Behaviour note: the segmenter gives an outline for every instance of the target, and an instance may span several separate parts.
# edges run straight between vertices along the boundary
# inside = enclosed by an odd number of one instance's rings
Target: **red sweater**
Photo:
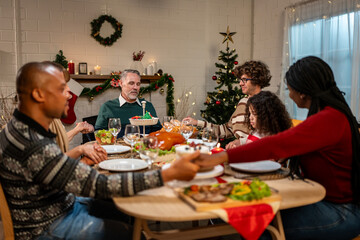
[[[273,136],[265,137],[254,142],[227,151],[230,163],[241,162],[251,162],[260,160],[285,158],[297,155],[300,155],[300,164],[304,177],[315,181],[324,186],[326,190],[326,195],[325,199],[332,202],[343,203],[352,201],[351,178],[352,149],[351,136],[351,129],[348,121],[345,115],[336,109],[329,107],[325,107],[322,111],[311,116],[297,126],[288,130]]]

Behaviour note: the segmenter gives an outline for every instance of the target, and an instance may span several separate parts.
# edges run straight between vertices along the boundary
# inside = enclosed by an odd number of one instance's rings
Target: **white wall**
[[[254,0],[254,44],[253,59],[263,61],[269,66],[272,76],[271,85],[266,89],[279,94],[280,81],[282,81],[281,76],[282,49],[283,47],[284,8],[299,2],[304,2],[304,0]]]
[[[199,111],[204,108],[203,103],[206,97],[206,91],[212,91],[216,83],[210,78],[216,70],[214,65],[218,60],[219,50],[224,50],[226,45],[221,43],[223,38],[218,32],[225,32],[228,24],[231,30],[238,33],[233,37],[235,44],[230,43],[230,48],[236,48],[239,55],[239,63],[250,58],[251,47],[251,0],[105,0],[0,0],[0,73],[1,91],[14,92],[16,70],[25,63],[32,61],[54,60],[57,53],[61,48],[68,60],[73,60],[76,64],[80,62],[87,62],[89,70],[93,69],[94,65],[101,65],[103,74],[126,69],[132,64],[132,52],[142,50],[146,52],[142,65],[147,65],[151,60],[156,60],[159,66],[164,72],[172,74],[175,80],[175,100],[186,88],[195,93],[196,106],[194,110],[199,118]],[[96,42],[90,35],[90,22],[104,13],[106,7],[111,15],[124,25],[121,38],[111,47],[105,47]],[[112,93],[99,97],[96,103],[89,103],[86,98],[79,99],[76,104],[83,104],[79,109],[81,115],[96,115],[102,102],[117,95],[117,91],[113,89]]]

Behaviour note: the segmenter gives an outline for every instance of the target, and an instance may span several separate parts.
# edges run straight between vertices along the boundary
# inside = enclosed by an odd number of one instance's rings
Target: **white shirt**
[[[122,107],[122,105],[124,105],[127,101],[122,97],[121,92],[119,98],[120,107]],[[138,98],[136,98],[136,104],[137,102],[139,106],[142,106]]]

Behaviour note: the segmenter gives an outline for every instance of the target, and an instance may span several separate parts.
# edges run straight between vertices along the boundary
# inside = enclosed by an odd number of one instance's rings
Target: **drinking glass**
[[[218,129],[213,127],[214,128],[205,128],[203,129],[202,138],[203,144],[207,146],[211,149],[215,147],[218,141]]]
[[[148,163],[148,168],[151,169],[153,163],[156,158],[157,158],[159,149],[158,146],[158,140],[156,137],[152,136],[147,136],[143,138],[139,146],[140,146],[139,149],[140,158],[144,160]]]
[[[125,130],[124,137],[126,141],[130,143],[131,147],[131,157],[133,157],[133,147],[136,142],[137,142],[140,137],[140,131],[139,126],[128,124],[127,126],[126,124]]]
[[[121,130],[121,119],[119,118],[109,118],[108,124],[108,128],[111,133],[115,138],[115,141],[118,134]]]
[[[173,121],[174,117],[172,116],[164,116],[163,119],[163,127],[167,132],[171,132],[171,131],[174,127],[174,126],[171,122]]]
[[[181,123],[180,130],[180,132],[187,141],[193,133],[193,126],[190,122],[190,121],[183,120]]]

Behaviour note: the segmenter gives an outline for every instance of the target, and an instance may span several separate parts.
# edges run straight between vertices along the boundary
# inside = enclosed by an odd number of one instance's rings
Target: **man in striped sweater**
[[[242,90],[242,93],[247,95],[247,97],[241,99],[238,104],[235,111],[229,120],[227,124],[217,125],[206,121],[198,120],[194,119],[190,117],[184,118],[193,124],[203,128],[208,127],[206,128],[218,127],[219,137],[223,138],[236,137],[236,140],[229,143],[226,147],[227,149],[235,147],[245,143],[249,133],[249,129],[245,122],[245,111],[248,98],[258,93],[265,87],[269,86],[271,78],[270,72],[267,65],[260,61],[248,61],[243,64],[235,69],[235,74],[239,81],[240,86]]]
[[[16,239],[131,239],[131,233],[127,225],[117,219],[111,219],[100,216],[99,212],[107,213],[104,208],[97,209],[98,213],[92,215],[96,201],[92,198],[109,199],[115,196],[129,196],[146,189],[162,186],[164,182],[175,179],[186,180],[193,179],[199,167],[189,161],[195,156],[181,159],[173,164],[169,169],[162,171],[148,171],[144,173],[125,173],[108,176],[102,175],[87,165],[70,158],[61,151],[55,140],[55,135],[49,131],[49,124],[56,118],[60,118],[68,110],[66,84],[61,66],[51,62],[32,62],[24,65],[17,74],[16,87],[19,100],[19,105],[12,119],[0,133],[0,180],[3,187],[10,210]],[[107,216],[113,216],[117,211],[112,210]],[[91,198],[81,198],[76,196],[93,197]]]

